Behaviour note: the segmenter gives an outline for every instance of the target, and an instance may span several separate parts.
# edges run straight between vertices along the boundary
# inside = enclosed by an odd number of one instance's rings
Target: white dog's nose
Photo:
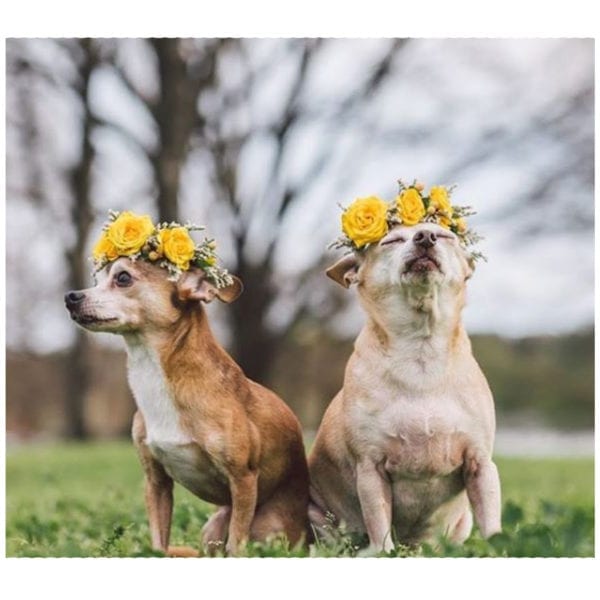
[[[421,230],[414,235],[413,240],[414,244],[421,247],[426,248],[430,248],[434,246],[437,240],[436,234],[433,231]]]

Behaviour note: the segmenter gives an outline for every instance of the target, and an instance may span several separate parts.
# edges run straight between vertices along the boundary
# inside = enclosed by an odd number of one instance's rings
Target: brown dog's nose
[[[431,231],[425,231],[421,230],[414,235],[413,241],[416,245],[425,248],[430,248],[434,246],[437,240],[437,237],[435,233]]]
[[[74,291],[70,291],[65,294],[65,302],[68,308],[73,308],[84,300],[85,296],[84,292]]]

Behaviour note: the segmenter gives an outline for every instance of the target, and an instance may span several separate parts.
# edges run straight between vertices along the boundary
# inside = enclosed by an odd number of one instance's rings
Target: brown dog
[[[128,378],[138,409],[134,419],[132,435],[145,473],[145,496],[153,547],[173,555],[194,555],[192,549],[169,547],[174,480],[204,500],[221,506],[204,527],[202,541],[205,548],[226,543],[227,553],[236,554],[247,540],[264,540],[276,534],[284,535],[292,545],[308,537],[308,472],[299,423],[287,405],[271,391],[246,378],[240,368],[214,339],[201,304],[216,298],[229,303],[241,294],[242,284],[236,277],[227,288],[218,289],[205,279],[203,271],[197,268],[185,272],[177,283],[169,282],[166,270],[142,260],[135,261],[122,257],[106,266],[97,287],[66,293],[65,301],[73,319],[88,330],[117,333],[124,337],[128,354]]]
[[[469,536],[472,525],[471,508],[484,538],[500,531],[500,486],[497,470],[491,458],[495,426],[493,398],[485,378],[472,355],[470,343],[461,321],[466,285],[472,270],[468,256],[454,233],[432,222],[409,227],[398,226],[364,252],[346,256],[326,273],[345,288],[356,283],[359,297],[368,318],[346,367],[343,386],[326,411],[309,458],[311,482],[311,520],[317,529],[327,526],[329,512],[350,531],[369,535],[370,552],[391,551],[395,541],[407,544],[436,540],[438,535],[447,535],[452,541],[462,542]]]

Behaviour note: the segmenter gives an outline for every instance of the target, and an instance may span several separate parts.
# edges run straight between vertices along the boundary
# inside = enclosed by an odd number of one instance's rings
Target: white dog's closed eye
[[[407,237],[401,232],[397,230],[394,230],[384,237],[379,243],[380,246],[384,246],[389,245],[396,243],[404,243],[407,241]]]

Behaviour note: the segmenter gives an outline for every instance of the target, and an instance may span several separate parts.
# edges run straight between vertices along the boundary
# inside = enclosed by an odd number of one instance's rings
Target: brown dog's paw
[[[169,546],[166,554],[170,557],[179,557],[184,558],[195,557],[199,557],[200,553],[195,549],[191,547],[187,546]]]

